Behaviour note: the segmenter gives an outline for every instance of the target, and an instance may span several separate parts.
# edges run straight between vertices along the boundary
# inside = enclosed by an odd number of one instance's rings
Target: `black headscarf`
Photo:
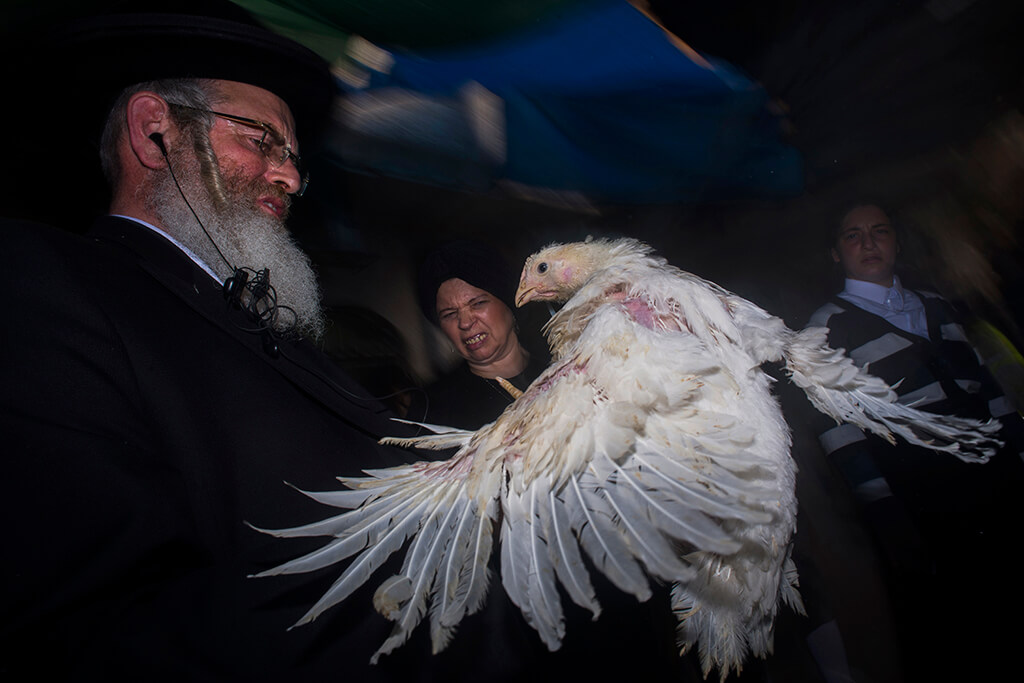
[[[514,312],[514,298],[519,278],[497,251],[482,244],[465,240],[458,240],[447,244],[431,252],[420,265],[417,277],[417,287],[421,309],[426,317],[434,323],[438,322],[436,304],[437,291],[441,284],[450,279],[457,278],[491,294],[507,305]]]

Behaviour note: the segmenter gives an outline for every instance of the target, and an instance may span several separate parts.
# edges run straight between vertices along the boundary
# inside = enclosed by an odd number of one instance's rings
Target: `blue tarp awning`
[[[772,112],[766,91],[727,63],[694,53],[625,0],[583,6],[537,26],[473,47],[412,52],[395,50],[358,40],[350,41],[347,67],[339,72],[348,94],[338,116],[338,132],[331,147],[336,161],[348,168],[445,186],[478,189],[502,187],[525,193],[553,193],[607,203],[671,202],[741,198],[773,198],[797,194],[803,184],[799,154],[782,140],[779,116]]]

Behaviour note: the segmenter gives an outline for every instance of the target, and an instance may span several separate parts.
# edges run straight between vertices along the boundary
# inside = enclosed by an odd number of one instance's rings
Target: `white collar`
[[[223,279],[216,274],[209,266],[187,247],[161,229],[143,220],[127,215],[112,214],[112,216],[133,221],[149,229],[170,242],[184,253],[195,263],[214,279],[214,280],[223,285]]]
[[[893,275],[893,285],[889,287],[868,282],[847,278],[845,281],[845,286],[844,291],[849,294],[855,296],[883,305],[889,300],[890,293],[893,289],[898,294],[900,299],[904,299],[904,290],[898,276]]]

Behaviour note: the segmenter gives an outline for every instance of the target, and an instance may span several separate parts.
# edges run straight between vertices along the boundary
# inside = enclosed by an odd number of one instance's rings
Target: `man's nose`
[[[288,160],[286,162],[276,167],[268,162],[267,164],[268,170],[265,176],[270,183],[278,185],[288,194],[293,194],[299,191],[302,183],[302,179],[296,166]]]

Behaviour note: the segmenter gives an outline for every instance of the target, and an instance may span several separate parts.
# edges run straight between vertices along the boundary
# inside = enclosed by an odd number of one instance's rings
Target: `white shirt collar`
[[[904,290],[898,276],[894,275],[892,287],[887,287],[873,283],[847,278],[845,281],[845,287],[844,291],[854,296],[863,298],[881,305],[886,305],[892,298],[892,294],[895,292],[901,302],[905,299]]]
[[[129,216],[116,214],[111,214],[115,217],[133,221],[149,229],[164,238],[178,248],[217,282],[223,285],[223,279],[216,274],[206,263],[187,247],[161,229],[147,222],[137,218]]]

